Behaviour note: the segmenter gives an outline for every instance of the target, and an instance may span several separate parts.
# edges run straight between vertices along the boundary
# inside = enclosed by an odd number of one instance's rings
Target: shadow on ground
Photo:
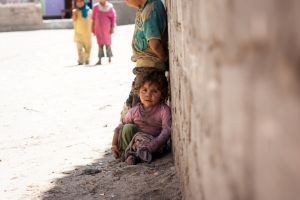
[[[116,160],[111,155],[110,151],[106,151],[105,156],[91,164],[84,166],[78,166],[72,171],[63,172],[66,176],[55,181],[53,188],[43,194],[41,199],[46,200],[69,200],[78,199],[82,200],[95,199],[115,199],[138,200],[180,200],[181,196],[178,179],[175,173],[175,168],[173,162],[172,154],[168,153],[162,157],[155,160],[151,164],[141,163],[136,165],[130,166]]]

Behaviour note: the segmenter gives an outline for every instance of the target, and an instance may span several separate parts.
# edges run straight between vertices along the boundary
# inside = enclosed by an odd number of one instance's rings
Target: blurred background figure
[[[74,32],[75,34],[74,39],[77,45],[78,59],[78,65],[87,64],[89,64],[90,55],[92,43],[91,37],[92,23],[92,11],[85,0],[75,0],[75,8],[73,11],[73,16],[72,16],[74,24]]]
[[[111,57],[113,56],[111,48],[111,35],[114,31],[114,27],[116,26],[116,12],[114,8],[112,3],[108,2],[105,0],[99,0],[99,3],[95,4],[93,8],[93,32],[97,39],[98,47],[99,45],[98,57],[98,61],[95,65],[101,65],[101,61],[102,57],[106,57],[104,56],[108,57],[109,64],[111,61]],[[104,52],[104,45],[105,46],[105,54]]]

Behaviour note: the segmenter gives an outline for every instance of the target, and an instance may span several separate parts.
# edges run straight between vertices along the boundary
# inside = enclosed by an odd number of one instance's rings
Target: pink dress
[[[94,29],[94,33],[97,39],[97,43],[100,45],[111,45],[111,29],[115,28],[116,22],[116,14],[115,9],[114,9],[112,4],[108,2],[107,1],[105,6],[100,5],[99,3],[94,6],[93,9],[93,15]]]
[[[164,103],[160,103],[147,111],[144,109],[141,103],[139,103],[130,109],[122,120],[118,127],[115,128],[114,133],[118,134],[120,129],[126,124],[130,123],[136,125],[139,132],[148,133],[146,134],[153,135],[154,139],[151,146],[153,147],[152,152],[156,150],[170,138],[171,132],[171,110],[169,106]]]

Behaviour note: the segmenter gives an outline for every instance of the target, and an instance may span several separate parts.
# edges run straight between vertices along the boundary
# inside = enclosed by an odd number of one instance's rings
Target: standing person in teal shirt
[[[133,54],[131,60],[136,63],[136,65],[133,70],[133,72],[136,76],[133,82],[130,94],[126,102],[127,109],[136,105],[139,101],[137,94],[137,89],[140,86],[142,78],[154,71],[157,71],[164,74],[168,67],[166,63],[168,59],[168,49],[167,16],[165,8],[161,0],[127,0],[127,5],[138,9],[136,14],[135,23],[135,28],[132,43]],[[122,115],[125,114],[123,109]]]

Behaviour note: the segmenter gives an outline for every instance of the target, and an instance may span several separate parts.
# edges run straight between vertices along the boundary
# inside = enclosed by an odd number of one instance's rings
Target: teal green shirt
[[[147,0],[144,6],[137,11],[135,22],[135,30],[133,39],[132,43],[133,51],[134,55],[132,56],[132,60],[137,63],[137,68],[139,64],[148,66],[140,66],[143,67],[156,67],[161,68],[163,63],[160,62],[159,59],[150,48],[148,41],[152,39],[157,39],[161,40],[163,47],[167,50],[167,18],[166,11],[163,4],[160,0]],[[140,62],[142,61],[139,59],[146,60],[146,62]]]

